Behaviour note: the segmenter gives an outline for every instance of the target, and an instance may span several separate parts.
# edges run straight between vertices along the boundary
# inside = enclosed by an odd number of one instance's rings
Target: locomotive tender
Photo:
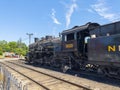
[[[61,37],[55,38],[54,38],[51,36],[46,36],[46,37],[39,40],[36,39],[34,44],[29,45],[29,57],[28,62],[31,63],[38,63],[42,65],[48,65],[61,68],[64,72],[68,69],[85,69],[83,70],[90,69],[95,70],[103,73],[107,75],[120,76],[120,21],[118,22],[116,22],[104,25],[100,25],[97,23],[92,23],[90,22],[84,25],[80,26],[76,26],[68,30],[64,30],[61,34]]]

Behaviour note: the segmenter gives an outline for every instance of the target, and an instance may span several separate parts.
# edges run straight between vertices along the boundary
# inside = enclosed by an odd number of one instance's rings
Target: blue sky
[[[82,25],[87,23],[88,22],[96,22],[100,24],[104,24],[113,22],[118,21],[120,20],[120,9],[119,4],[120,6],[120,0],[0,0],[0,40],[12,41],[16,41],[20,39],[21,38],[24,43],[28,44],[28,35],[25,34],[27,33],[31,33],[35,34],[32,37],[32,43],[34,37],[42,37],[46,35],[51,35],[58,36],[58,33],[63,31],[63,30],[71,28],[76,25]]]

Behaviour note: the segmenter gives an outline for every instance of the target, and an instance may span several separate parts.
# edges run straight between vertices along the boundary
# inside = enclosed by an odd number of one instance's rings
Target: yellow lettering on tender
[[[66,44],[66,48],[73,48],[73,44]]]
[[[112,51],[116,51],[116,49],[115,45],[111,46],[108,46],[108,50],[109,52]]]

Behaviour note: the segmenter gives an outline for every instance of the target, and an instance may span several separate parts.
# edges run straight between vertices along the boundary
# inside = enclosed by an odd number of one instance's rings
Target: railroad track
[[[33,82],[40,86],[46,90],[67,90],[65,89],[74,90],[93,90],[93,89],[84,85],[79,84],[71,82],[62,78],[59,78],[54,75],[49,74],[44,72],[39,71],[34,69],[21,64],[14,63],[14,62],[7,61],[5,62],[1,62],[2,64],[11,69],[15,71],[23,76],[27,78]]]

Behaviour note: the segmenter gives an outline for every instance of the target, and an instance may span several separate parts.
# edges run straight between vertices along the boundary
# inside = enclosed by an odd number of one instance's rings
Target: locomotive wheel
[[[42,58],[39,62],[39,63],[42,67],[43,64],[44,66]]]
[[[60,68],[60,64],[55,60],[51,62],[50,65],[52,67],[56,68]]]
[[[39,63],[35,61],[34,60],[33,64],[38,65]]]
[[[69,66],[67,65],[62,64],[61,67],[61,69],[63,73],[67,72],[67,71],[69,68]]]
[[[73,64],[73,65],[72,69],[77,70],[81,69],[80,68],[80,65],[77,63]]]
[[[31,64],[31,61],[28,61],[28,64]]]
[[[120,68],[118,71],[118,75],[120,78]]]
[[[103,68],[103,71],[104,75],[110,77],[109,70],[107,68]]]
[[[27,60],[28,64],[31,64],[32,62],[32,60],[28,60],[30,59]]]
[[[28,63],[31,64],[31,62],[32,61],[28,60]]]

